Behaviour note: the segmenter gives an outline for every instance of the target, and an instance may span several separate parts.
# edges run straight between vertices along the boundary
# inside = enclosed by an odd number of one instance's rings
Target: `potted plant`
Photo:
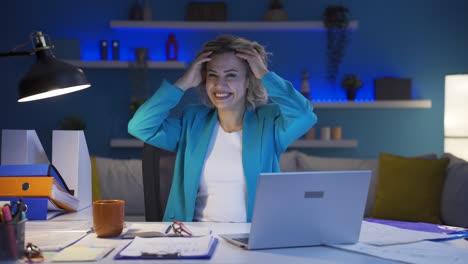
[[[344,55],[344,51],[347,45],[348,41],[348,30],[349,21],[347,16],[348,10],[346,7],[339,5],[331,5],[326,8],[323,14],[323,22],[327,32],[327,79],[330,83],[334,84],[338,75],[340,65],[342,61]]]
[[[77,116],[66,116],[60,121],[59,126],[60,130],[82,130],[84,131],[86,127],[86,122],[81,118]]]
[[[271,21],[284,21],[288,20],[288,16],[283,7],[281,0],[271,0],[270,2],[270,6],[266,13],[264,17],[264,20]]]
[[[358,75],[356,74],[346,74],[343,79],[341,83],[341,86],[346,92],[347,99],[350,101],[354,101],[355,100],[356,92],[361,88],[363,84]]]

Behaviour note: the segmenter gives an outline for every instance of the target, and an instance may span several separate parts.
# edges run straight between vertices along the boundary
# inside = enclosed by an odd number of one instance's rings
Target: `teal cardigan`
[[[217,122],[217,109],[200,105],[187,107],[180,118],[169,118],[169,113],[179,102],[184,92],[180,89],[164,81],[159,89],[138,110],[128,124],[128,132],[134,136],[147,143],[166,150],[177,152],[173,180],[163,221],[172,221],[176,219],[183,221],[193,221],[197,193],[201,174],[213,129]],[[281,155],[291,143],[307,132],[316,122],[317,118],[309,101],[296,91],[292,84],[271,72],[262,77],[262,83],[267,91],[272,103],[258,107],[254,110],[246,110],[243,117],[242,136],[242,162],[246,180],[247,200],[247,222],[251,220],[258,176],[260,172],[280,172],[279,161]]]

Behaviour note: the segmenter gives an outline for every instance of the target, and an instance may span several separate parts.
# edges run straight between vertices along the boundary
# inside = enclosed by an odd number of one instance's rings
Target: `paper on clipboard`
[[[216,245],[217,239],[210,235],[209,236],[193,237],[173,237],[167,238],[163,237],[147,238],[136,237],[130,244],[119,253],[119,258],[163,258],[167,256],[171,258],[190,258],[211,257],[213,249]]]

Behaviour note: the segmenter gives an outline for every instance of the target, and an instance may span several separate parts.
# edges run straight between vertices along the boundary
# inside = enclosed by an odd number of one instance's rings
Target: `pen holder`
[[[25,227],[26,219],[16,223],[0,223],[0,261],[9,260],[16,260],[20,258],[24,255],[25,241]]]

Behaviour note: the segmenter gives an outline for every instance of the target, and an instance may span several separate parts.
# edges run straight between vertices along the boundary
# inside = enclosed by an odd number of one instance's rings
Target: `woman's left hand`
[[[256,77],[257,79],[261,79],[263,76],[269,72],[261,57],[258,52],[254,49],[253,48],[251,49],[241,49],[237,50],[236,55],[237,56],[247,61],[252,71]]]

